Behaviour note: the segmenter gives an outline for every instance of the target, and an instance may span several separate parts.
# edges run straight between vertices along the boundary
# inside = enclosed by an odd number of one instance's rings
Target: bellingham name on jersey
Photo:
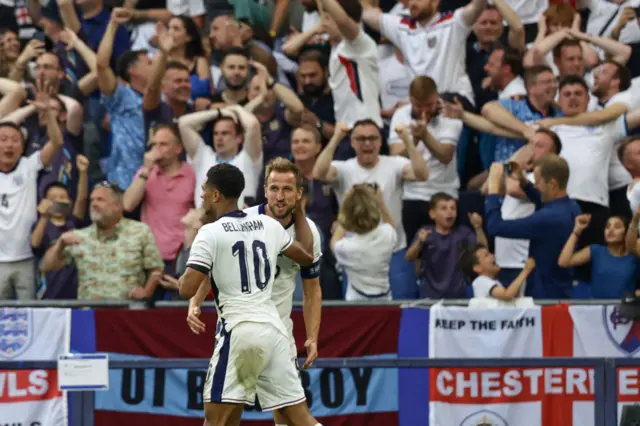
[[[221,224],[225,232],[249,232],[259,230],[263,230],[265,225],[259,220],[255,220],[251,222],[237,223],[223,223]]]

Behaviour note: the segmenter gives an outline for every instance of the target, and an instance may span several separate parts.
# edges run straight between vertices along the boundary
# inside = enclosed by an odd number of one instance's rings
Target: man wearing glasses
[[[106,181],[96,185],[90,197],[90,215],[93,225],[79,230],[69,231],[61,235],[59,239],[47,252],[43,260],[42,267],[44,272],[55,271],[72,262],[76,264],[78,272],[78,300],[119,299],[147,299],[152,296],[159,280],[162,276],[164,265],[151,230],[145,223],[123,218],[123,191],[118,187]]]
[[[391,262],[389,276],[393,299],[412,299],[417,297],[417,289],[413,268],[404,258],[406,250],[406,239],[402,221],[402,190],[404,181],[426,181],[429,175],[426,163],[421,153],[417,152],[414,140],[410,137],[408,127],[400,127],[396,130],[406,147],[407,157],[379,155],[382,142],[382,134],[376,122],[370,119],[356,121],[351,131],[351,144],[356,153],[356,157],[345,161],[332,161],[337,147],[350,130],[344,123],[338,123],[333,137],[317,158],[313,171],[314,179],[330,183],[333,187],[340,204],[345,194],[353,185],[365,183],[374,187],[381,192],[393,218],[398,235],[398,240]]]

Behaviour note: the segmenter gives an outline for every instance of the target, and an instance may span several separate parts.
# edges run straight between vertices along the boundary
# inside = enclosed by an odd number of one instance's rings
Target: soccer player
[[[318,426],[317,421],[311,416],[305,403],[305,395],[296,368],[290,361],[290,346],[287,331],[271,298],[278,254],[283,254],[302,265],[310,266],[314,259],[298,242],[294,241],[278,222],[265,215],[251,216],[237,209],[237,202],[244,188],[244,179],[241,170],[229,164],[220,164],[210,168],[203,190],[203,204],[206,212],[216,218],[215,222],[205,225],[200,229],[192,246],[186,272],[180,279],[180,294],[189,300],[199,292],[208,292],[207,283],[212,283],[219,320],[215,347],[205,382],[203,395],[206,426],[239,426],[244,405],[253,405],[257,395],[264,410],[280,409],[289,426]]]
[[[291,362],[297,366],[297,351],[293,333],[293,324],[291,317],[293,293],[296,285],[296,277],[300,271],[302,279],[304,299],[303,308],[307,338],[305,345],[307,352],[307,358],[302,368],[307,369],[317,357],[317,342],[320,324],[322,296],[319,278],[320,269],[319,264],[322,255],[320,234],[314,222],[305,216],[302,189],[302,176],[297,166],[287,159],[279,157],[274,159],[267,165],[265,175],[265,193],[268,203],[243,210],[249,215],[265,214],[279,221],[290,236],[297,239],[305,248],[312,245],[314,260],[311,266],[303,267],[287,258],[282,256],[278,258],[272,298],[289,335],[291,350]],[[199,319],[201,300],[196,297],[191,300],[188,319],[189,325],[194,332],[199,333],[205,331],[205,326]],[[283,426],[287,424],[281,413],[276,409],[274,416],[276,426]]]

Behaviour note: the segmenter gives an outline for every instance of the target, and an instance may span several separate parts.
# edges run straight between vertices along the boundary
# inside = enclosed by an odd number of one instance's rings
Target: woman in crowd
[[[210,97],[212,92],[210,68],[205,53],[197,26],[192,18],[184,16],[174,16],[168,22],[168,32],[172,37],[175,44],[170,56],[170,60],[179,61],[186,65],[191,70],[192,92],[192,98]]]
[[[0,29],[0,77],[5,78],[9,77],[10,72],[21,52],[21,48],[19,38],[17,33],[10,29]]]
[[[337,263],[344,267],[348,283],[345,297],[346,301],[373,299],[391,300],[392,297],[388,275],[390,262],[397,239],[394,222],[382,197],[382,192],[373,184],[362,184],[354,186],[346,193],[339,212],[338,223],[331,240],[331,247],[335,255]]]
[[[576,252],[575,247],[581,234],[589,225],[591,217],[589,214],[583,214],[576,217],[573,231],[560,254],[558,261],[559,266],[567,268],[581,266],[591,262],[592,268],[591,297],[598,299],[619,299],[628,293],[633,293],[635,289],[638,266],[638,258],[632,251],[627,249],[625,242],[628,225],[628,220],[619,216],[611,216],[606,225],[604,237],[605,245],[593,244],[583,248]]]

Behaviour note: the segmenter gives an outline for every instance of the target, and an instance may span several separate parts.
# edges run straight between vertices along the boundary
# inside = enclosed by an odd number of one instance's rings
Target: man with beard
[[[335,124],[335,116],[333,95],[328,85],[328,71],[326,58],[317,50],[310,50],[299,56],[299,62],[298,79],[302,87],[303,92],[299,97],[305,107],[302,117],[302,123],[307,125],[316,127],[321,134],[324,141],[330,140],[334,132]]]
[[[69,264],[75,263],[78,271],[78,300],[106,300],[147,299],[152,296],[164,269],[164,265],[151,230],[145,223],[123,218],[122,191],[116,186],[106,181],[95,185],[90,197],[90,218],[94,224],[82,229],[65,232],[47,252],[42,262],[42,272],[56,271]]]
[[[173,48],[174,41],[165,26],[158,26],[157,35],[159,51],[153,62],[151,74],[147,82],[143,99],[143,109],[146,133],[158,124],[171,124],[176,118],[193,111],[193,106],[189,103],[191,96],[191,87],[190,70],[183,63],[175,61],[168,61],[169,55]]]
[[[432,76],[442,93],[454,93],[473,104],[474,97],[471,82],[466,72],[465,59],[466,40],[475,22],[487,6],[487,0],[473,0],[468,4],[452,13],[442,14],[437,11],[441,0],[410,0],[408,6],[412,17],[408,18],[386,14],[371,6],[365,9],[362,17],[365,24],[379,32],[401,50],[412,78],[419,75]]]
[[[234,47],[225,52],[220,67],[224,84],[224,89],[215,93],[212,98],[212,104],[223,103],[233,105],[237,104],[243,106],[247,104],[247,84],[249,72],[249,64],[250,58],[243,48]]]
[[[43,169],[50,166],[58,152],[63,147],[63,138],[54,111],[50,107],[50,100],[45,86],[41,88],[33,104],[40,112],[49,116],[47,132],[49,137],[47,143],[39,150],[27,157],[23,157],[25,142],[21,129],[15,123],[5,122],[0,123],[0,300],[6,300],[16,297],[21,300],[30,300],[35,298],[35,287],[33,254],[30,245],[29,237],[32,226],[36,219],[37,205],[37,174]]]

